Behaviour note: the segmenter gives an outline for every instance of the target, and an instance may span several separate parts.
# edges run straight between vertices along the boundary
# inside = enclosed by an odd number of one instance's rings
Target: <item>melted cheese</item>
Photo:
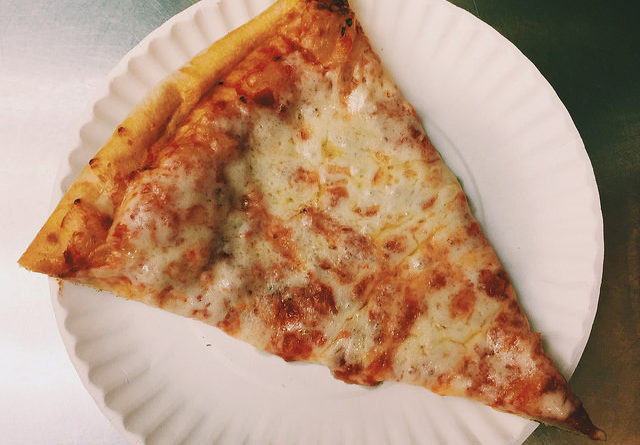
[[[131,182],[107,239],[113,250],[109,264],[87,272],[94,277],[109,277],[120,272],[137,290],[143,300],[187,316],[198,318],[288,360],[313,360],[328,365],[340,379],[369,385],[391,378],[418,384],[444,394],[466,394],[506,410],[529,402],[521,395],[504,394],[512,383],[551,365],[531,353],[539,340],[509,329],[527,321],[517,317],[496,322],[514,296],[495,256],[470,213],[459,184],[431,146],[413,109],[405,102],[370,50],[357,60],[345,82],[345,73],[307,62],[301,53],[277,39],[255,56],[262,64],[262,72],[246,74],[242,65],[204,100],[153,163]],[[549,392],[544,412],[554,411],[557,394]]]

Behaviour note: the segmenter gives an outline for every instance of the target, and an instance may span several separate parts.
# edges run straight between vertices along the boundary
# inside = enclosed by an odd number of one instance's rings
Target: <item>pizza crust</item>
[[[152,146],[167,141],[201,98],[213,85],[278,27],[278,22],[302,3],[296,0],[279,0],[254,19],[223,37],[152,89],[143,100],[116,129],[108,141],[89,162],[80,173],[18,262],[23,268],[53,276],[63,277],[81,266],[77,261],[83,261],[105,240],[109,222],[123,196],[127,178],[141,168]],[[94,227],[96,232],[90,238],[80,235],[82,227]]]

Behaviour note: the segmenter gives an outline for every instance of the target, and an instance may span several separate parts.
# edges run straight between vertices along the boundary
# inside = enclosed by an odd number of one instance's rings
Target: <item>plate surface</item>
[[[519,51],[485,23],[443,0],[350,0],[353,7],[380,56],[408,99],[414,104],[438,150],[461,181],[476,214],[510,274],[533,329],[542,332],[546,348],[566,376],[572,375],[586,343],[597,308],[603,254],[602,221],[598,193],[590,163],[573,121],[549,84]],[[346,384],[333,378],[325,367],[287,362],[231,338],[212,327],[108,294],[64,283],[60,290],[52,279],[52,300],[62,337],[81,379],[107,417],[134,443],[159,444],[296,444],[520,444],[538,424],[461,399],[437,396],[421,388],[389,382],[372,389]],[[265,9],[271,0],[201,1],[165,23],[125,56],[97,93],[85,123],[79,131],[79,141],[60,174],[61,191],[66,189],[80,169],[153,85],[216,40]]]

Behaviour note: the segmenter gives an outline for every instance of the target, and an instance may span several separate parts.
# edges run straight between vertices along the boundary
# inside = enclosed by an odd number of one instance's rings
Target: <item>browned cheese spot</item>
[[[397,269],[384,274],[379,274],[378,281],[368,287],[368,308],[369,320],[376,328],[374,340],[376,344],[370,353],[373,357],[364,371],[367,381],[378,382],[387,379],[398,347],[405,341],[418,317],[426,311],[426,302],[419,298],[421,294],[417,288],[422,286],[422,283],[414,282],[405,282]]]
[[[326,339],[322,333],[322,326],[337,313],[333,292],[329,286],[313,278],[308,285],[301,287],[290,287],[260,296],[257,302],[257,312],[262,321],[269,327],[272,333],[269,346],[272,351],[287,360],[303,360],[309,358],[314,348],[325,343]]]
[[[437,197],[438,196],[434,196],[426,200],[422,205],[422,210],[425,211],[432,207],[436,201]]]
[[[405,252],[407,248],[407,240],[406,236],[402,235],[396,235],[386,241],[384,245],[384,249],[390,252],[397,253],[397,254]]]
[[[501,300],[507,298],[506,291],[510,284],[506,273],[502,268],[494,272],[486,269],[480,271],[479,280],[480,289],[486,293],[490,297]]]
[[[300,182],[308,184],[313,184],[319,182],[319,177],[317,173],[303,168],[299,166],[294,173],[292,179],[294,183],[300,183]]]
[[[343,199],[348,198],[349,194],[347,189],[343,186],[335,186],[337,187],[332,187],[327,190],[331,197],[330,200],[330,207],[334,207]]]
[[[437,289],[442,289],[447,283],[446,276],[447,275],[437,270],[430,273],[428,279],[427,283],[430,288]]]
[[[466,288],[454,294],[451,298],[449,305],[449,313],[452,319],[460,318],[461,319],[469,319],[473,313],[477,296],[472,288]]]
[[[358,206],[355,207],[353,211],[357,214],[362,216],[369,217],[375,216],[379,211],[380,206],[376,204],[377,205],[372,205],[364,209]]]

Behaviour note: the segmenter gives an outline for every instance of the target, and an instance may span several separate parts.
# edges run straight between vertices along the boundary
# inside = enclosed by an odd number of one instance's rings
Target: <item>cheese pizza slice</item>
[[[604,439],[543,348],[540,335],[531,331],[507,275],[470,210],[463,189],[430,142],[417,115],[386,72],[345,0],[280,0],[260,16],[219,41],[153,90],[117,129],[106,145],[89,161],[19,262],[26,268],[113,293],[214,325],[231,335],[288,360],[302,360],[327,365],[338,379],[367,386],[390,380],[423,386],[438,394],[462,396],[498,409],[586,434],[593,439]]]

